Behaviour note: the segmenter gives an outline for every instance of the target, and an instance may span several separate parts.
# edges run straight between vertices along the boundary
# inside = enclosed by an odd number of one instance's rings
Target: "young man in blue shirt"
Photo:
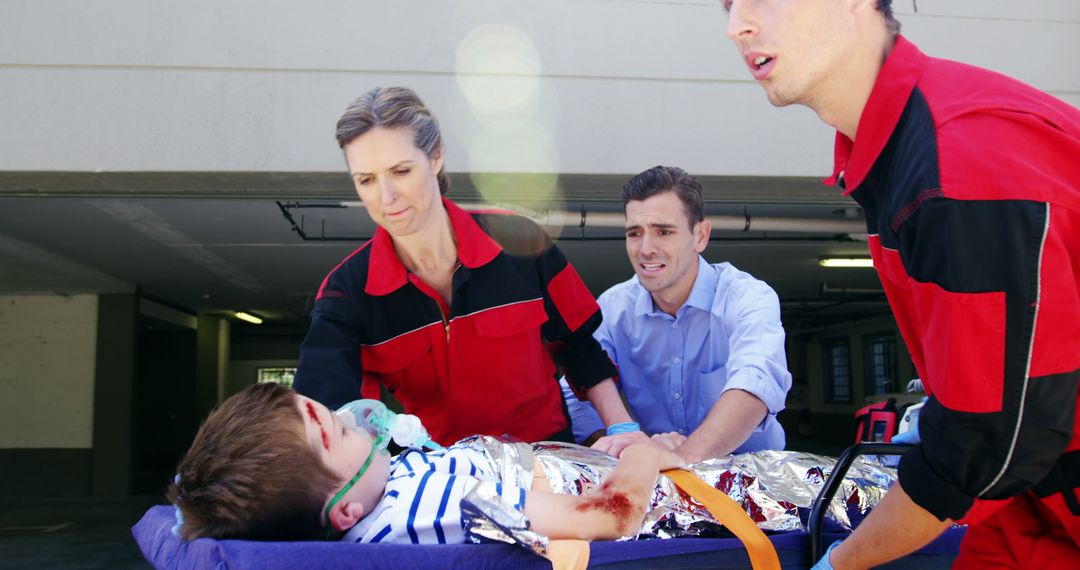
[[[691,462],[732,453],[784,448],[785,435],[775,416],[782,408],[792,381],[786,363],[778,297],[768,285],[726,263],[708,264],[700,254],[708,244],[711,226],[705,218],[701,184],[680,168],[657,166],[634,177],[622,188],[626,219],[626,248],[636,276],[607,290],[598,300],[604,319],[594,335],[619,369],[619,386],[641,431],[611,434],[599,439],[593,446],[617,457],[625,447],[648,436]],[[604,427],[592,409],[567,392],[576,435],[584,436]]]

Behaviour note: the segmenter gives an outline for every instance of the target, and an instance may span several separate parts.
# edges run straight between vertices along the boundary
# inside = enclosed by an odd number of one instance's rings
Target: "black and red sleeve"
[[[922,442],[903,456],[899,469],[900,484],[915,502],[942,520],[963,518],[976,498],[1005,499],[1026,491],[1045,477],[1071,440],[1075,416],[1078,381],[1077,371],[1039,376],[1030,375],[1037,320],[1050,318],[1039,313],[1045,247],[1050,227],[1050,204],[1025,200],[955,200],[941,195],[920,202],[916,212],[907,211],[895,228],[901,261],[912,280],[912,305],[924,363],[923,375],[934,391],[919,417]]]
[[[339,268],[329,275],[320,290],[311,313],[311,323],[300,350],[300,360],[294,384],[296,392],[316,400],[333,409],[351,401],[361,398],[362,372],[357,322],[354,303],[355,293],[344,269]]]

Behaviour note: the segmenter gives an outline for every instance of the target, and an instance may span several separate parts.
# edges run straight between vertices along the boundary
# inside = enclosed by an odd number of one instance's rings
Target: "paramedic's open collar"
[[[930,59],[902,35],[898,35],[894,46],[879,73],[873,89],[860,118],[856,138],[857,144],[839,131],[836,132],[833,175],[823,182],[834,186],[843,175],[843,194],[848,195],[863,182],[890,138],[914,88]]]
[[[483,231],[470,214],[444,197],[442,202],[448,214],[457,245],[458,260],[466,267],[471,268],[479,267],[491,261],[502,251],[502,247]],[[395,252],[391,236],[384,228],[378,227],[371,241],[371,251],[365,292],[371,295],[379,296],[391,293],[407,283],[407,271]]]

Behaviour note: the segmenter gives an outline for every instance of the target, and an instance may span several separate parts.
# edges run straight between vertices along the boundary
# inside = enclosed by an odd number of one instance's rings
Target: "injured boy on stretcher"
[[[465,542],[464,497],[490,496],[524,515],[533,531],[552,539],[612,539],[638,533],[660,471],[684,466],[679,455],[646,443],[628,448],[602,484],[578,496],[552,493],[539,463],[525,477],[506,467],[513,455],[494,457],[466,440],[447,449],[425,452],[418,447],[431,444],[421,426],[384,410],[339,410],[336,414],[321,404],[276,384],[256,384],[233,396],[211,413],[179,467],[167,494],[178,510],[176,533],[188,540],[201,537],[264,540],[310,540],[323,538],[372,543],[385,542],[428,544]],[[392,459],[385,451],[387,436],[410,448]],[[387,427],[386,416],[400,425]]]
[[[658,472],[683,465],[679,456],[648,444],[623,453],[619,460],[596,450],[562,442],[519,443],[486,436],[468,437],[445,450],[432,443],[416,417],[391,413],[379,402],[359,399],[334,411],[277,385],[256,385],[225,401],[204,423],[167,493],[178,517],[172,532],[188,540],[203,537],[277,541],[331,539],[361,543],[443,544],[470,542],[501,542],[517,544],[551,559],[551,547],[576,557],[578,539],[709,537],[731,537],[764,547],[769,541],[761,532],[801,531],[835,459],[797,451],[763,451],[713,458],[687,468]],[[896,480],[896,471],[861,457],[850,468],[825,516],[842,531],[849,531],[865,517]],[[406,450],[392,459],[384,451],[388,436]]]

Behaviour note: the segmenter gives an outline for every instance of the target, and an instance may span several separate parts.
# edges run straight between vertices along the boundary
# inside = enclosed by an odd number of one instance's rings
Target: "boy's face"
[[[349,481],[360,469],[373,451],[373,443],[369,436],[346,428],[330,410],[320,403],[304,396],[296,395],[296,404],[303,418],[306,437],[310,446],[317,451],[325,465],[339,476],[341,486]],[[390,458],[385,454],[375,449],[372,461],[364,475],[348,492],[341,502],[358,501],[364,508],[364,513],[370,513],[380,499],[389,476]]]

